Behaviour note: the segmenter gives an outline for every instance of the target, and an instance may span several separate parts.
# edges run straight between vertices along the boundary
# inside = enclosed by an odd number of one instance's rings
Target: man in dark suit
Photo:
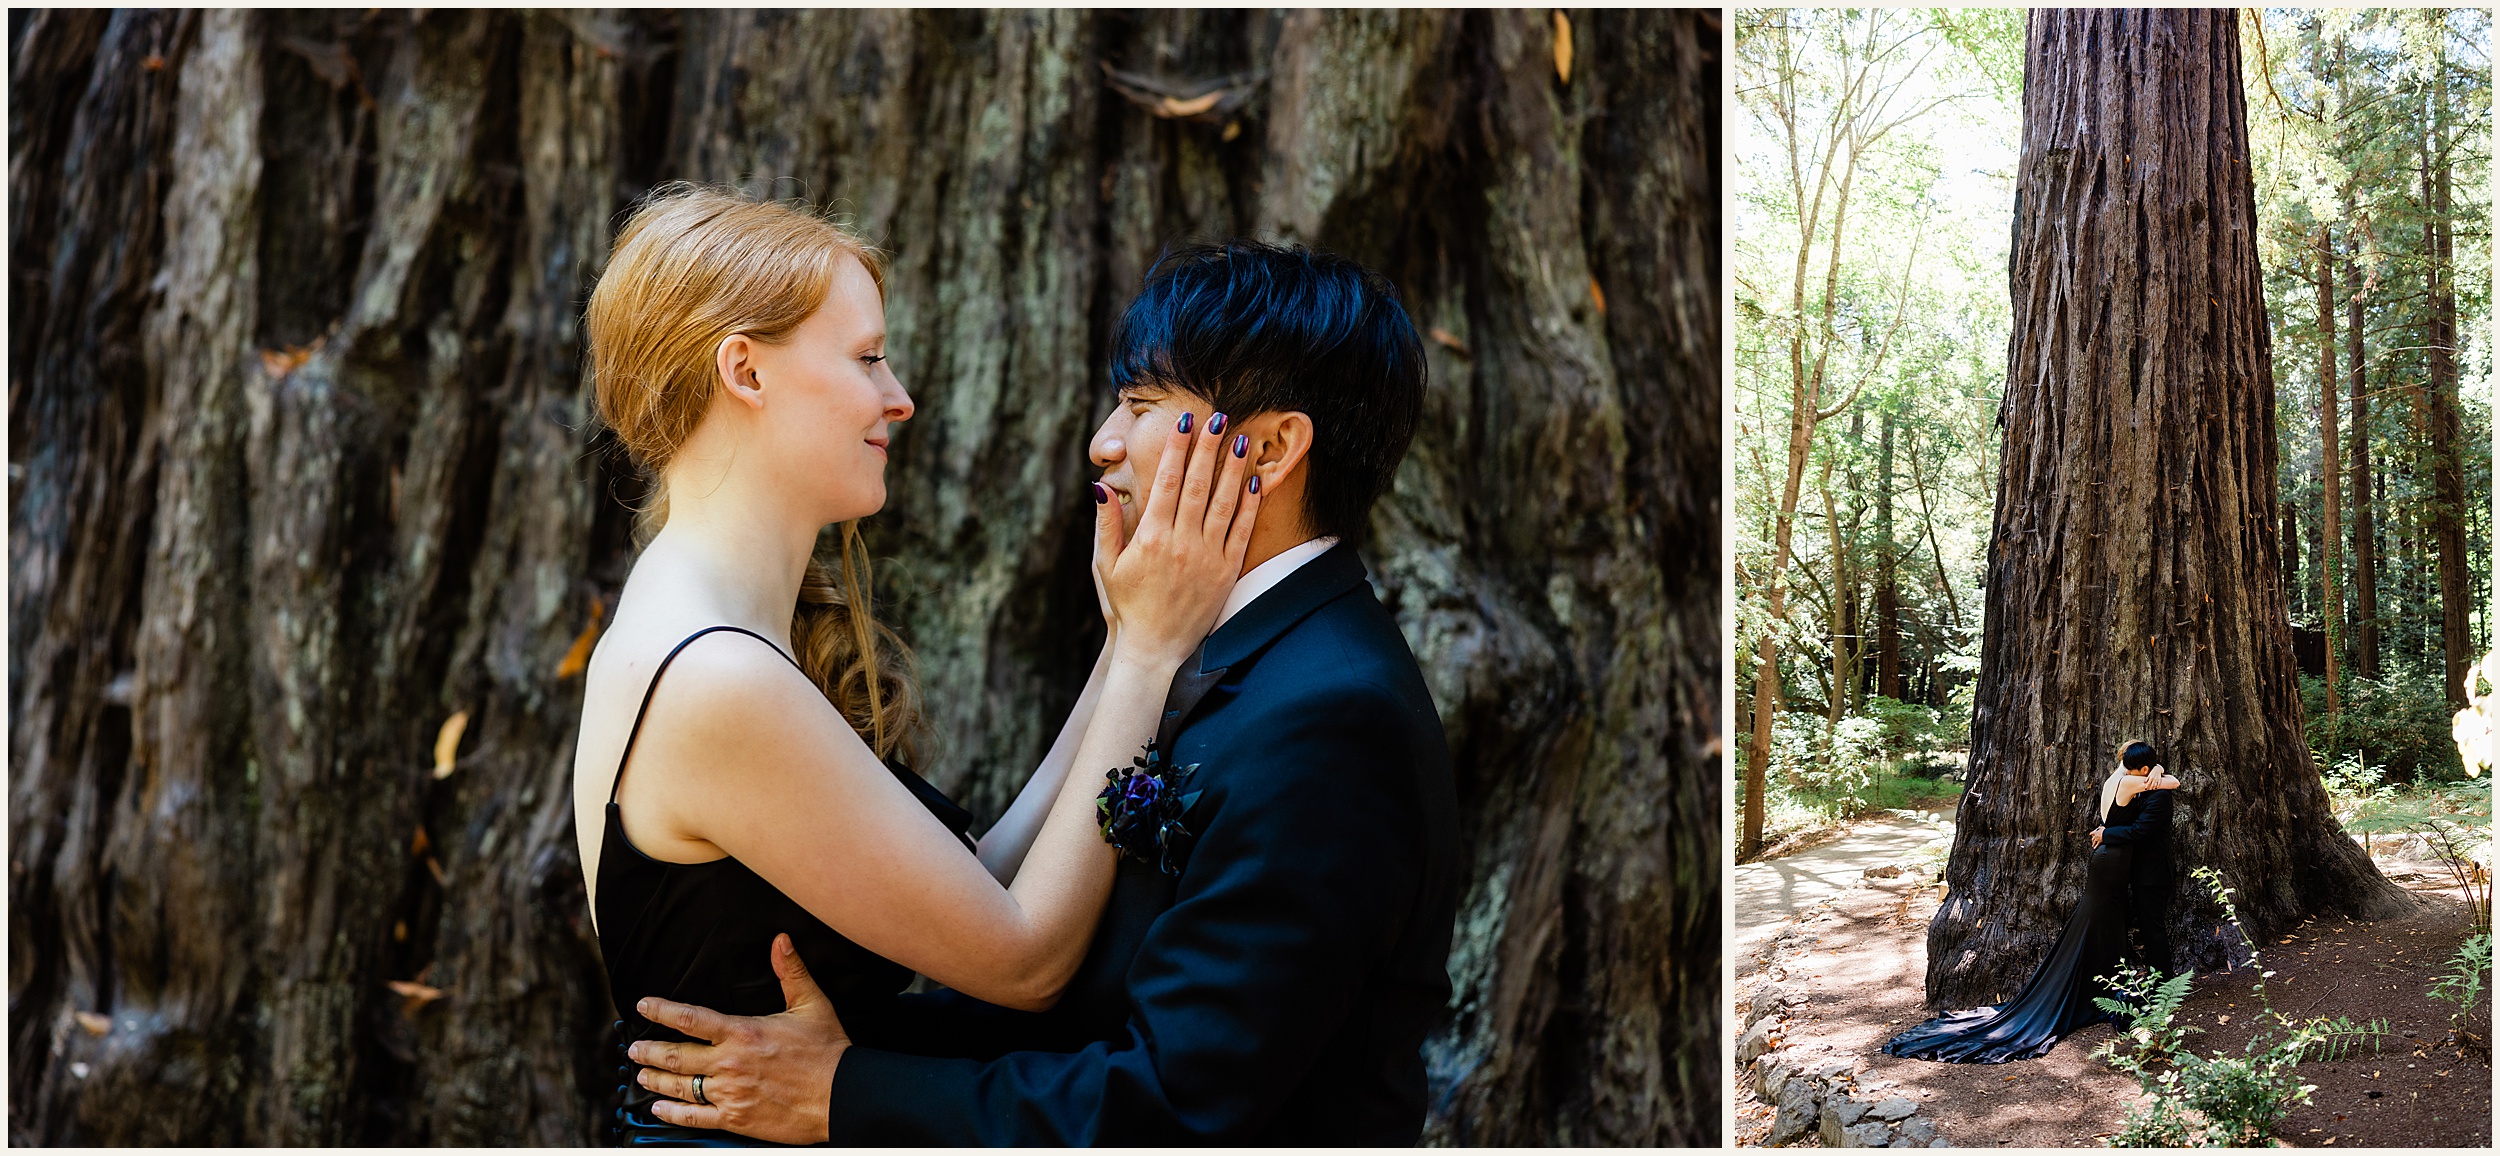
[[[2175,791],[2171,789],[2146,790],[2132,822],[2095,829],[2094,845],[2132,847],[2129,882],[2128,922],[2133,933],[2130,958],[2169,974],[2174,967],[2167,933],[2171,899],[2176,886],[2171,847]],[[2153,746],[2138,740],[2122,751],[2122,766],[2128,774],[2145,774],[2157,782],[2169,778]]]
[[[1093,458],[1135,519],[1164,437],[1222,412],[1256,453],[1265,502],[1243,576],[1216,628],[1175,680],[1157,744],[1174,766],[1198,765],[1183,821],[1195,841],[1165,862],[1123,855],[1104,920],[1077,976],[1050,1012],[1011,1012],[942,990],[840,1023],[791,958],[780,960],[792,1011],[752,1020],[654,1001],[646,1012],[712,1045],[637,1045],[638,1080],[659,1094],[691,1100],[691,1076],[710,1072],[714,1091],[737,1088],[735,1106],[659,1105],[664,1120],[772,1139],[860,1144],[1414,1144],[1426,1113],[1422,1040],[1448,1000],[1447,958],[1457,898],[1456,804],[1445,739],[1433,701],[1396,623],[1373,595],[1354,547],[1413,436],[1426,379],[1420,343],[1386,279],[1349,261],[1300,250],[1239,242],[1188,250],[1162,261],[1120,323],[1110,372],[1121,404],[1094,439]]]

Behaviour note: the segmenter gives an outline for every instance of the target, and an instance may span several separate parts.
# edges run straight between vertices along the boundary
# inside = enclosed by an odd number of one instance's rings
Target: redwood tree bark
[[[2352,486],[2351,490],[2353,557],[2353,664],[2364,677],[2376,677],[2380,672],[2379,637],[2378,563],[2371,444],[2372,439],[2365,353],[2363,282],[2358,260],[2360,245],[2349,242],[2344,263],[2346,356],[2349,388]],[[2348,198],[2346,219],[2352,219]]]
[[[898,430],[891,505],[869,525],[888,613],[916,648],[941,741],[931,775],[979,813],[999,812],[1079,688],[1099,626],[1086,569],[1085,437],[1109,401],[1097,372],[1109,327],[1155,255],[1179,239],[1257,233],[1331,247],[1388,272],[1431,342],[1430,408],[1365,555],[1441,704],[1459,772],[1469,857],[1449,1019],[1429,1044],[1434,1140],[1471,1143],[1715,1144],[1718,1124],[1717,31],[1709,13],[737,12],[25,12],[10,14],[10,1138],[18,1143],[581,1144],[600,1136],[611,1099],[607,1000],[573,849],[568,776],[580,685],[563,658],[594,633],[629,564],[634,471],[593,432],[577,319],[622,210],[663,179],[759,182],[839,208],[892,251],[891,349],[921,415]],[[455,713],[467,717],[452,763],[437,772],[435,740]]]
[[[2126,740],[2151,740],[2183,781],[2172,930],[2181,966],[2211,969],[2235,949],[2187,869],[2213,865],[2234,887],[2251,932],[2263,936],[2321,911],[2377,917],[2408,906],[2335,823],[2304,740],[2277,551],[2275,395],[2259,268],[2235,13],[2224,11],[2034,10],[2029,19],[2012,285],[2013,329],[1970,775],[1947,872],[1950,894],[1930,926],[1927,996],[1936,1007],[1996,1003],[2029,976],[2069,916],[2082,886],[2098,786]]]
[[[2326,709],[2331,723],[2341,712],[2341,682],[2346,616],[2341,584],[2343,529],[2340,504],[2342,470],[2338,416],[2340,409],[2336,355],[2334,265],[2330,226],[2321,223],[2317,230],[2313,271],[2317,290],[2318,370],[2318,414],[2320,429],[2323,532],[2319,541],[2319,564],[2323,585]],[[2330,752],[2340,744],[2338,739],[2329,739]]]
[[[2448,101],[2443,40],[2438,57],[2434,118],[2424,148],[2423,185],[2425,248],[2433,257],[2429,273],[2432,304],[2428,351],[2428,429],[2433,481],[2431,538],[2436,551],[2446,698],[2451,710],[2467,707],[2466,678],[2477,658],[2472,649],[2470,623],[2472,607],[2470,564],[2464,537],[2464,499],[2457,375],[2453,237],[2446,223],[2452,210],[2444,125],[2440,116]]]

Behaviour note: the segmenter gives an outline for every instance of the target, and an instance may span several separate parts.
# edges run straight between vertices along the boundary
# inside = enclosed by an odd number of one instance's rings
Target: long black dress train
[[[1882,1048],[1887,1054],[1942,1062],[1993,1064],[2045,1056],[2064,1035],[2113,1018],[2093,1004],[2093,997],[2111,994],[2096,980],[2116,971],[2127,950],[2129,885],[2134,849],[2105,839],[2090,858],[2084,897],[2050,952],[2014,999],[1998,1007],[1954,1012],[1925,1022],[1894,1037]],[[2103,818],[2104,829],[2133,824],[2156,791],[2139,791],[2128,804],[2111,807]]]
[[[636,1040],[687,1041],[689,1037],[639,1016],[633,1004],[649,995],[736,1015],[760,1017],[785,1010],[781,988],[770,962],[770,946],[777,933],[790,933],[794,948],[847,1025],[867,1020],[911,982],[911,971],[852,943],[733,857],[683,865],[651,859],[634,847],[623,827],[612,784],[598,869],[597,928],[612,998],[621,1016],[619,1050]],[[633,1081],[634,1066],[619,1056],[619,1106],[611,1134],[625,1145],[750,1146],[765,1143],[723,1131],[683,1128],[660,1121],[649,1109],[656,1096]],[[888,766],[897,779],[969,848],[970,815],[907,769]],[[653,673],[652,688],[684,646],[706,634],[725,630],[762,637],[735,627],[715,626],[681,640]],[[651,698],[648,688],[618,766],[620,776]]]

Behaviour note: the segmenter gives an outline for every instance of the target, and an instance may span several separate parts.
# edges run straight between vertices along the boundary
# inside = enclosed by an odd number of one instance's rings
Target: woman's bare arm
[[[1112,643],[1106,641],[1086,684],[1056,740],[1005,814],[979,839],[978,852],[981,862],[1002,885],[1013,880],[1060,791],[1100,700],[1113,654]]]
[[[830,926],[869,950],[987,1002],[1031,1011],[1050,1006],[1081,960],[1109,889],[1114,852],[1092,827],[1092,792],[1081,776],[1067,775],[1033,842],[1032,860],[1050,869],[1026,871],[1004,888],[883,768],[850,726],[801,675],[756,662],[760,642],[732,636],[699,643],[682,654],[657,693],[626,789],[628,810],[669,815],[666,825],[735,857]],[[1074,765],[1121,762],[1152,735],[1172,667],[1120,659],[1106,673],[1103,702],[1072,758]]]

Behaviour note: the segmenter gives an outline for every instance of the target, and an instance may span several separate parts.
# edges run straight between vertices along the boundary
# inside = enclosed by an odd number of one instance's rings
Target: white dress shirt
[[[1331,535],[1311,539],[1283,551],[1244,574],[1238,579],[1215,624],[1218,629],[1233,616],[1301,567],[1339,544],[1339,539]]]

